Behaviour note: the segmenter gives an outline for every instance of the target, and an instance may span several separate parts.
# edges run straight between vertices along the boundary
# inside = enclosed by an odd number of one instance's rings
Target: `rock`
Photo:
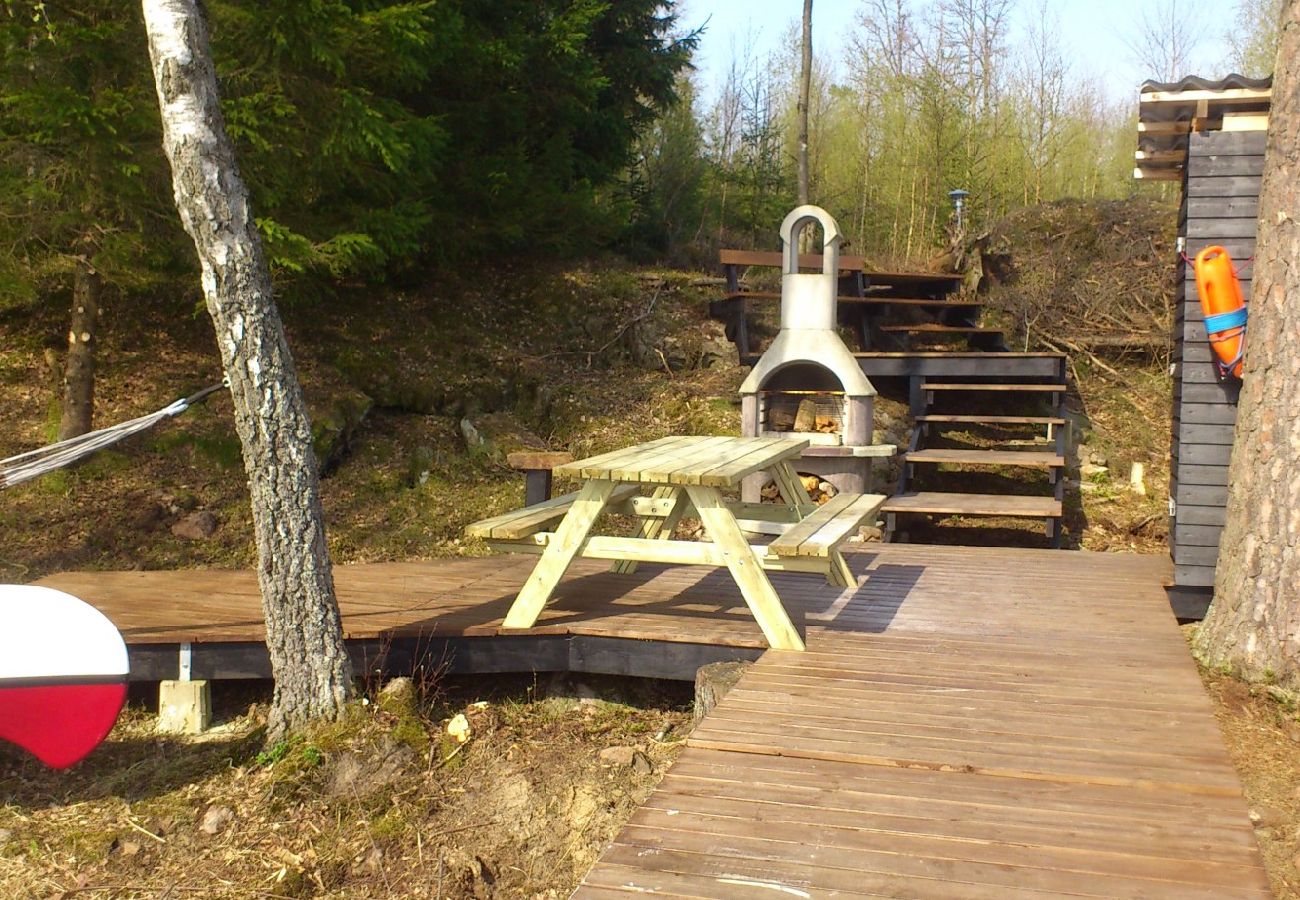
[[[472,456],[484,457],[499,465],[505,465],[510,454],[521,451],[544,451],[547,447],[542,439],[523,425],[510,413],[496,412],[460,419],[460,429],[468,450]]]
[[[1249,817],[1253,825],[1258,829],[1281,827],[1287,823],[1286,816],[1277,809],[1263,805],[1259,805],[1249,810]]]
[[[216,532],[219,523],[215,515],[208,510],[199,510],[188,514],[172,525],[171,532],[174,536],[186,540],[198,541],[208,539]]]
[[[464,714],[458,713],[451,719],[446,727],[446,732],[457,744],[462,745],[469,741],[471,734],[471,729],[468,720]]]
[[[1145,496],[1147,493],[1145,482],[1145,472],[1144,465],[1139,462],[1134,462],[1131,468],[1129,480],[1129,486],[1131,491],[1141,496]]]
[[[199,826],[200,831],[209,835],[216,835],[226,830],[235,821],[235,816],[232,810],[227,807],[218,805],[211,805],[206,809]]]
[[[689,361],[689,355],[680,339],[674,336],[667,336],[663,340],[659,350],[663,356],[661,363],[666,362],[669,368],[675,372],[687,368]]]
[[[696,671],[695,688],[694,719],[697,723],[707,715],[737,682],[751,663],[747,661],[727,661],[710,664],[701,667]]]
[[[622,767],[632,766],[638,751],[630,746],[613,746],[601,750],[599,754],[600,761],[606,765]]]
[[[739,355],[735,344],[724,339],[711,339],[703,342],[700,351],[700,368],[730,367],[739,365]]]
[[[407,677],[398,677],[387,682],[380,691],[376,700],[378,708],[390,714],[401,717],[418,715],[418,692],[411,678]]]
[[[375,404],[372,398],[335,375],[312,380],[304,386],[312,429],[313,447],[322,473],[327,474],[346,456],[355,435]]]
[[[1109,470],[1106,466],[1097,465],[1089,463],[1086,463],[1080,466],[1080,474],[1084,479],[1099,480],[1106,480]]]
[[[631,763],[634,773],[641,775],[648,775],[653,773],[654,767],[649,758],[642,751],[635,751]]]
[[[1109,460],[1105,453],[1086,444],[1079,444],[1077,448],[1078,459],[1081,465],[1088,464],[1104,467],[1109,467]]]

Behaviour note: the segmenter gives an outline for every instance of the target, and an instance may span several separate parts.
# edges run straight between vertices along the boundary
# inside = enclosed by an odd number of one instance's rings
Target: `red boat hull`
[[[109,682],[82,682],[62,679],[6,681],[0,678],[0,737],[25,749],[53,768],[66,768],[81,760],[105,738],[114,725],[126,697],[125,680]]]

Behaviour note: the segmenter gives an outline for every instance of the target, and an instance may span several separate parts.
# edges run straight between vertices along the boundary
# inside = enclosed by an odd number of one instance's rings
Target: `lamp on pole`
[[[959,188],[948,192],[948,195],[953,204],[955,209],[956,225],[957,231],[961,232],[963,228],[963,212],[965,199],[970,196],[970,192]]]

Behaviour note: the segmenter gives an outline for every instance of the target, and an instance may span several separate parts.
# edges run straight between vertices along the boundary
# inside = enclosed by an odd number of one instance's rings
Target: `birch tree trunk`
[[[1228,669],[1251,681],[1274,681],[1290,691],[1300,691],[1300,417],[1295,404],[1300,395],[1300,0],[1285,0],[1273,87],[1269,129],[1260,200],[1260,215],[1243,380],[1230,467],[1227,518],[1220,546],[1213,603],[1195,638],[1194,649],[1205,664]]]
[[[809,108],[812,62],[812,46],[811,23],[813,0],[804,0],[803,9],[801,55],[801,76],[797,109],[798,121],[798,205],[805,205],[809,203]],[[804,229],[802,234],[810,234],[809,229]]]
[[[86,259],[79,259],[76,264],[68,340],[68,351],[64,372],[63,398],[58,440],[65,440],[90,432],[93,421],[96,346],[98,341],[99,298],[102,282],[100,275]]]
[[[142,0],[153,72],[162,115],[164,149],[172,168],[175,200],[183,225],[194,241],[201,266],[202,287],[230,387],[250,490],[268,649],[276,684],[268,731],[273,739],[313,718],[335,718],[352,694],[352,672],[343,641],[323,523],[317,467],[306,408],[271,289],[269,273],[245,189],[224,127],[206,28],[196,0]]]

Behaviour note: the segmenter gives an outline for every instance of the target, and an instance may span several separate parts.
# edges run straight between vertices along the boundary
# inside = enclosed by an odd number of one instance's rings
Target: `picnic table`
[[[504,628],[532,628],[571,563],[578,557],[612,560],[614,572],[633,573],[640,562],[727,567],[771,648],[803,650],[804,645],[767,575],[768,570],[823,574],[832,585],[847,587],[856,583],[839,548],[886,500],[882,495],[842,493],[819,506],[812,501],[792,463],[810,443],[803,439],[778,437],[755,438],[690,436],[665,438],[557,466],[554,475],[583,481],[579,491],[474,523],[465,530],[500,550],[536,553],[540,557],[505,618]],[[780,491],[782,503],[741,503],[727,499],[721,491],[737,488],[744,477],[759,471],[769,471]],[[634,538],[595,534],[595,526],[603,511],[633,516],[638,520]],[[712,542],[674,540],[673,533],[682,516],[699,517]],[[750,544],[744,531],[771,530],[782,532],[766,545]]]

